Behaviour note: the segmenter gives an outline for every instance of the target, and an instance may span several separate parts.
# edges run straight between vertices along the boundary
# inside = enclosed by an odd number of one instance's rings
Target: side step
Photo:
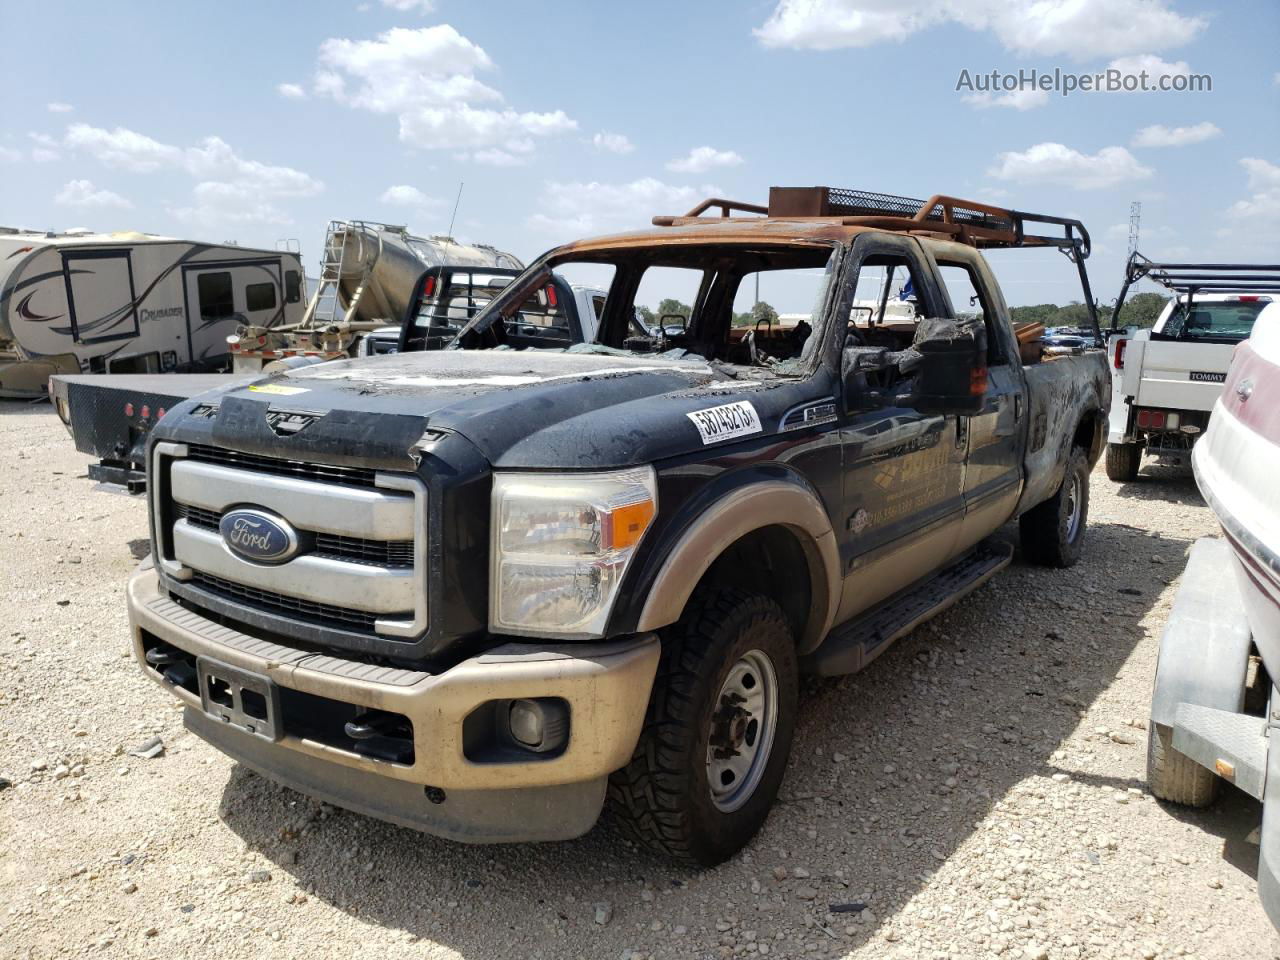
[[[1013,552],[1012,544],[996,541],[984,541],[944,569],[906,588],[848,623],[834,629],[815,652],[801,659],[801,670],[823,676],[837,676],[859,671],[897,639],[946,609],[981,585],[1010,562]]]

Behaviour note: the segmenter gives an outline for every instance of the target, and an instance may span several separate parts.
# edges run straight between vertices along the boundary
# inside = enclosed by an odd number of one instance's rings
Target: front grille
[[[327,483],[357,487],[375,487],[375,469],[354,467],[273,458],[201,444],[188,444],[188,457],[193,460],[220,464],[259,472],[296,477]]]
[[[191,582],[211,593],[236,602],[247,603],[258,608],[283,614],[294,619],[326,626],[337,626],[343,629],[354,629],[360,632],[372,634],[377,615],[332,605],[312,602],[234,583],[199,571],[194,571]]]
[[[386,567],[412,567],[414,562],[414,541],[379,541],[322,533],[316,535],[314,553],[354,562],[360,562]]]
[[[178,503],[174,505],[176,517],[183,519],[194,525],[210,529],[218,529],[222,514],[214,511]]]
[[[296,640],[399,657],[427,631],[427,573],[416,538],[427,535],[426,485],[414,475],[256,455],[207,444],[189,443],[158,454],[155,508],[165,530],[157,555],[175,596],[189,590],[191,602],[259,631],[269,621],[269,629]],[[225,548],[217,531],[226,513],[241,506],[255,506],[288,522],[298,534],[299,551],[284,562],[263,566]]]
[[[316,532],[313,547],[309,552],[320,556],[390,568],[412,568],[414,561],[414,542],[410,540],[382,541]],[[184,518],[193,525],[212,530],[218,530],[222,515],[218,512],[184,504],[174,504],[177,518]]]

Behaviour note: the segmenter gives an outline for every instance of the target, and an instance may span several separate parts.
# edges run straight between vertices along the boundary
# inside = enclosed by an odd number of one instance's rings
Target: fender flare
[[[803,634],[798,640],[798,652],[804,654],[814,649],[828,632],[839,604],[842,582],[838,548],[829,516],[814,492],[800,483],[773,478],[735,488],[711,504],[675,541],[651,584],[637,624],[637,631],[653,631],[679,620],[697,583],[726,549],[746,535],[765,527],[780,526],[795,532],[808,564],[811,589],[810,609]]]
[[[1229,545],[1222,538],[1206,537],[1195,541],[1160,644],[1150,715],[1154,723],[1173,728],[1180,703],[1237,713],[1242,709],[1252,635],[1236,579]]]

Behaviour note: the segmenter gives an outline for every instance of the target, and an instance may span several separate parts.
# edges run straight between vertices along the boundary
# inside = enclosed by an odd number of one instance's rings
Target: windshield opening
[[[833,243],[772,245],[655,243],[647,246],[602,251],[553,253],[534,264],[460,334],[455,346],[464,348],[516,346],[509,337],[513,321],[527,312],[529,298],[560,273],[600,267],[609,280],[593,296],[600,326],[590,343],[573,345],[575,351],[665,356],[674,359],[696,356],[726,368],[730,375],[797,375],[806,370],[817,348],[839,248]]]
[[[1257,316],[1270,302],[1269,297],[1249,300],[1199,301],[1192,296],[1189,312],[1185,301],[1176,303],[1162,330],[1162,335],[1184,339],[1208,339],[1241,341],[1249,337]]]

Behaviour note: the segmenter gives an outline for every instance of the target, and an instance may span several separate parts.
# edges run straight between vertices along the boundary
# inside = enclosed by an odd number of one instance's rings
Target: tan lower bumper
[[[342,766],[403,781],[448,789],[477,790],[547,787],[597,780],[626,764],[638,739],[659,657],[658,639],[651,633],[607,643],[505,644],[438,674],[379,666],[285,647],[218,624],[172,602],[160,589],[156,571],[146,564],[128,582],[128,604],[135,655],[144,672],[197,711],[201,710],[200,697],[164,681],[144,659],[144,644],[154,638],[195,656],[206,657],[271,679],[280,687],[363,707],[403,714],[413,723],[415,759],[411,765],[376,759],[287,732],[266,748],[270,751],[291,751]],[[463,719],[487,701],[542,696],[564,698],[570,709],[570,737],[563,752],[555,756],[529,754],[530,759],[478,763],[463,754]]]

